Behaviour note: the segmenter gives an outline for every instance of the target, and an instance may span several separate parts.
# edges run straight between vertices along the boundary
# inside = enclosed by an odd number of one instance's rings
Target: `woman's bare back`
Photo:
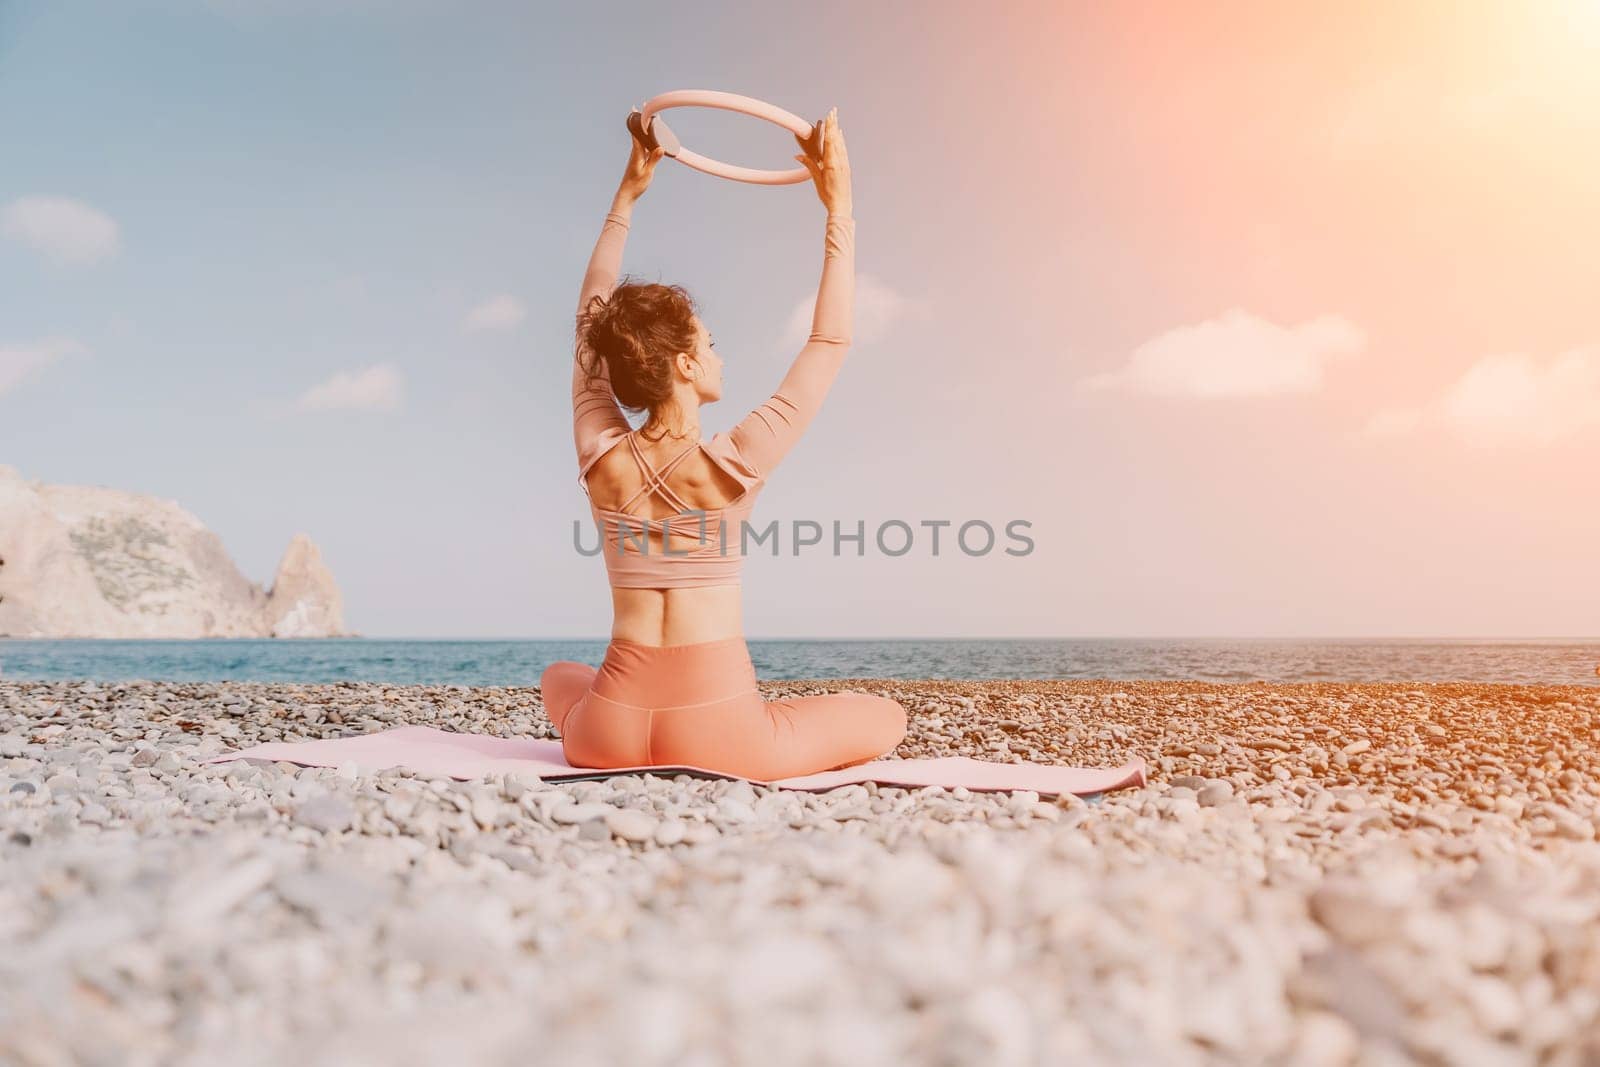
[[[591,501],[603,508],[616,511],[631,500],[628,513],[643,519],[661,519],[680,511],[660,492],[639,495],[649,476],[639,466],[624,439],[599,458],[588,472],[587,483]],[[700,448],[694,447],[693,452],[674,466],[663,481],[674,495],[695,509],[710,511],[725,507],[743,493],[743,487]],[[660,470],[690,446],[685,441],[666,438],[656,443],[635,435],[637,445],[652,469]]]

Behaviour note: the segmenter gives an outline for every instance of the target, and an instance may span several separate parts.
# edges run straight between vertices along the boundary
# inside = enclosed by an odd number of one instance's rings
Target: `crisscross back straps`
[[[633,503],[641,497],[654,493],[660,494],[672,506],[680,512],[696,510],[684,500],[666,484],[664,479],[681,460],[700,447],[698,442],[676,455],[657,471],[651,467],[639,446],[634,432],[628,432],[627,440],[645,481],[643,485],[618,508],[620,512],[629,513]]]

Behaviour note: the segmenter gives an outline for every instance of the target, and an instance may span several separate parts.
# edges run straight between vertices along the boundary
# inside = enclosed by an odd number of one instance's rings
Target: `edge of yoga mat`
[[[1089,795],[1147,783],[1144,760],[1137,758],[1117,768],[1087,768],[1026,763],[998,763],[958,757],[872,761],[852,767],[775,780],[750,778],[690,765],[652,764],[610,768],[580,768],[566,763],[560,741],[459,733],[418,725],[343,737],[267,743],[222,753],[198,761],[205,764],[241,759],[294,762],[298,765],[336,767],[350,763],[370,772],[400,767],[422,774],[437,774],[466,781],[493,773],[519,773],[551,781],[597,780],[625,774],[648,773],[664,776],[683,774],[810,791],[820,791],[870,781],[883,785],[918,788],[936,785],[978,791],[1032,790],[1042,795]]]

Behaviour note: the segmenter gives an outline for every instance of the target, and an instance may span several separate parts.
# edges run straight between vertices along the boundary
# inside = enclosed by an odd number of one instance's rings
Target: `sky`
[[[572,321],[583,270],[628,157],[627,111],[660,92],[691,87],[744,93],[814,120],[836,105],[851,157],[857,236],[856,340],[825,408],[761,494],[756,520],[780,522],[780,554],[746,562],[744,619],[749,637],[1269,636],[1594,636],[1600,626],[1600,0],[1282,4],[907,3],[518,5],[337,0],[0,3],[0,461],[41,482],[111,486],[176,500],[218,533],[246,575],[265,584],[294,533],[312,536],[342,587],[349,626],[369,636],[603,637],[611,625],[604,565],[574,548],[575,523],[591,530],[573,456],[569,397]],[[774,389],[804,338],[821,264],[824,211],[810,185],[760,186],[713,178],[666,159],[634,212],[623,271],[691,290],[726,362],[724,399],[705,412],[706,433],[730,427]],[[792,168],[793,139],[776,127],[728,112],[683,109],[668,116],[685,146],[746,167]],[[910,550],[890,556],[872,534],[896,519],[912,528]],[[863,555],[831,553],[833,523],[868,531]],[[794,549],[796,521],[821,523],[824,544]]]

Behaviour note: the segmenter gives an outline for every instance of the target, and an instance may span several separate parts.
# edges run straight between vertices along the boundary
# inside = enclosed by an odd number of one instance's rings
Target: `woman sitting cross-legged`
[[[616,282],[633,205],[648,186],[661,153],[634,142],[627,170],[588,266],[580,297],[572,392],[579,479],[600,529],[613,602],[612,636],[599,669],[581,663],[560,661],[545,670],[540,684],[547,713],[562,736],[564,755],[573,766],[690,765],[765,781],[863,763],[893,751],[906,734],[906,710],[893,699],[855,691],[764,702],[742,632],[740,576],[744,525],[758,493],[820,407],[850,346],[854,279],[854,227],[848,159],[835,113],[824,121],[820,162],[801,154],[826,209],[825,254],[811,334],[776,391],[729,431],[701,439],[700,411],[721,396],[721,359],[682,287]],[[621,407],[649,413],[640,429],[631,429]]]

